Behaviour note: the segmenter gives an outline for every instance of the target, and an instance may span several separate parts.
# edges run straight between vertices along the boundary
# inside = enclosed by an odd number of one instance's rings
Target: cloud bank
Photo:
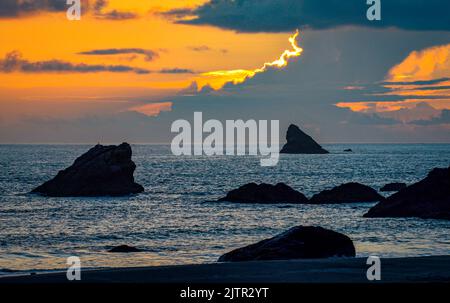
[[[191,74],[195,73],[194,71],[190,69],[180,68],[164,68],[159,71],[159,73],[164,74]]]
[[[210,25],[242,32],[284,32],[291,31],[297,28],[328,29],[343,26],[393,27],[408,30],[435,30],[450,31],[450,19],[448,15],[450,8],[450,2],[439,0],[396,0],[382,1],[382,21],[369,22],[366,17],[368,6],[365,0],[281,0],[263,0],[259,1],[249,0],[213,0],[193,9],[176,9],[163,13],[166,17],[173,18],[178,23],[196,25]]]
[[[15,17],[26,14],[30,14],[35,13],[39,11],[63,11],[67,10],[66,1],[62,0],[25,0],[27,1],[19,0],[0,0],[0,17]]]
[[[42,12],[66,12],[69,6],[66,4],[67,0],[0,0],[0,18],[12,18],[28,16]],[[132,12],[120,11],[116,9],[107,10],[108,5],[108,1],[104,0],[91,1],[94,5],[90,5],[90,0],[81,0],[82,4],[81,7],[84,13],[90,11],[92,12],[96,19],[115,20],[124,20],[137,18],[139,16]]]
[[[133,19],[137,17],[139,16],[133,12],[129,12],[119,11],[115,9],[107,11],[105,11],[105,9],[108,5],[108,1],[104,0],[97,0],[94,4],[93,10],[94,12],[95,17],[99,19],[116,20],[122,20]]]
[[[120,73],[130,72],[138,74],[147,74],[151,72],[146,69],[139,68],[123,65],[91,65],[83,63],[75,63],[67,62],[55,59],[44,61],[37,61],[33,62],[23,58],[19,52],[14,51],[7,54],[4,58],[0,60],[0,72],[7,73],[15,72],[32,73],[57,72],[64,73],[70,72],[75,73],[109,72]]]
[[[80,52],[79,54],[84,55],[111,55],[132,54],[144,55],[146,61],[151,61],[159,57],[159,55],[156,51],[138,48],[110,48],[108,49],[99,49],[87,51]]]

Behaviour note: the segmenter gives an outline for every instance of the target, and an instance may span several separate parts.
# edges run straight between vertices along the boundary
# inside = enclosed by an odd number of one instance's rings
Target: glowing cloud
[[[264,63],[262,67],[251,70],[240,69],[236,70],[222,70],[203,73],[200,78],[196,79],[199,89],[200,89],[207,85],[211,86],[215,90],[221,89],[225,84],[229,83],[238,84],[243,82],[250,78],[254,77],[258,73],[262,73],[266,71],[270,68],[282,68],[288,65],[290,58],[297,57],[302,54],[303,50],[297,43],[297,39],[299,32],[297,29],[296,32],[287,40],[291,43],[292,50],[286,50],[281,54],[279,58],[271,62]]]
[[[414,51],[407,56],[402,62],[390,69],[387,79],[389,81],[394,81],[405,80],[410,81],[427,80],[446,77],[450,76],[450,44],[433,47],[425,49],[421,51]]]
[[[285,50],[280,57],[280,58],[272,62],[266,63],[264,64],[262,68],[258,69],[255,70],[255,73],[263,72],[267,70],[268,67],[274,67],[281,68],[287,66],[289,58],[296,57],[300,56],[303,51],[303,49],[298,46],[296,40],[299,34],[299,30],[296,30],[295,34],[288,39],[293,49],[294,50]]]

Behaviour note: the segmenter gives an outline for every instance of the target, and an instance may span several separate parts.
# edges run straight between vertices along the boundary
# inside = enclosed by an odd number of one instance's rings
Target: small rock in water
[[[370,202],[382,201],[384,197],[380,195],[377,191],[370,187],[359,183],[353,182],[348,183],[335,187],[330,190],[324,190],[320,193],[316,194],[310,199],[310,203],[315,204],[322,204],[345,203]]]
[[[351,239],[346,235],[320,227],[308,226],[298,226],[276,236],[245,247],[234,250],[223,255],[217,260],[220,262],[232,262],[262,260],[280,260],[318,258],[339,257],[355,257],[355,248]]]
[[[307,203],[308,199],[301,193],[295,190],[283,183],[279,183],[275,185],[267,184],[263,183],[259,185],[255,183],[249,183],[236,189],[231,191],[224,197],[219,199],[218,201],[222,201],[246,203]]]
[[[121,246],[117,246],[107,251],[109,252],[120,253],[136,252],[140,252],[143,251],[139,249],[131,246],[125,245],[119,245]]]
[[[352,149],[344,149],[344,152],[353,152]]]

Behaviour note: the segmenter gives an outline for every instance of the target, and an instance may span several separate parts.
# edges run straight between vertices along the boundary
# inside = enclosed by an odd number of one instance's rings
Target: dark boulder
[[[283,183],[279,183],[275,185],[267,184],[263,183],[259,185],[255,183],[249,183],[229,192],[225,197],[219,199],[218,201],[224,201],[246,203],[308,203],[308,199],[301,193],[295,190]]]
[[[306,226],[297,226],[272,238],[260,241],[258,243],[234,250],[223,255],[217,260],[220,262],[231,262],[261,260],[277,260],[300,259],[325,258],[332,257],[355,257],[355,248],[351,239],[346,235],[320,227]]]
[[[394,183],[389,183],[383,186],[380,190],[380,191],[385,192],[395,191],[399,191],[407,186],[405,183],[400,183],[396,182]]]
[[[279,153],[294,154],[325,154],[330,153],[324,149],[311,137],[302,131],[298,126],[291,124],[288,128],[286,136],[287,143],[283,147]]]
[[[405,188],[387,198],[370,209],[363,217],[413,217],[443,219],[450,220],[450,167],[446,168],[435,168],[424,179]]]
[[[136,167],[135,163],[131,160],[132,152],[130,145],[126,143],[123,143],[118,146],[113,145],[109,146],[96,145],[84,154],[77,158],[71,166],[59,172],[54,178],[46,182],[32,191],[34,193],[39,193],[48,196],[62,197],[63,196],[117,196],[138,193],[144,190],[142,186],[134,182],[133,174]]]
[[[108,251],[108,252],[117,253],[123,253],[135,252],[139,252],[143,251],[139,249],[131,246],[125,245],[119,245],[121,246],[117,246],[109,250]]]
[[[310,203],[315,204],[322,204],[345,203],[370,202],[380,201],[384,199],[377,191],[370,187],[365,185],[354,182],[350,182],[333,188],[334,189],[321,191],[320,193],[316,194],[310,199]]]

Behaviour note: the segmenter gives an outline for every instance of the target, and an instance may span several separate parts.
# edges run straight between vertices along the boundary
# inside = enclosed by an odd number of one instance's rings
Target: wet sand
[[[172,266],[161,266],[130,268],[96,269],[81,271],[81,283],[243,283],[247,282],[254,283],[367,283],[366,272],[370,266],[366,264],[366,258],[334,258],[332,259],[298,260],[280,261],[263,261],[228,263],[220,263]],[[434,256],[428,257],[392,258],[381,259],[381,282],[450,282],[450,256]],[[31,274],[16,276],[0,277],[0,284],[7,283],[67,283],[66,273],[62,272],[52,273]]]

